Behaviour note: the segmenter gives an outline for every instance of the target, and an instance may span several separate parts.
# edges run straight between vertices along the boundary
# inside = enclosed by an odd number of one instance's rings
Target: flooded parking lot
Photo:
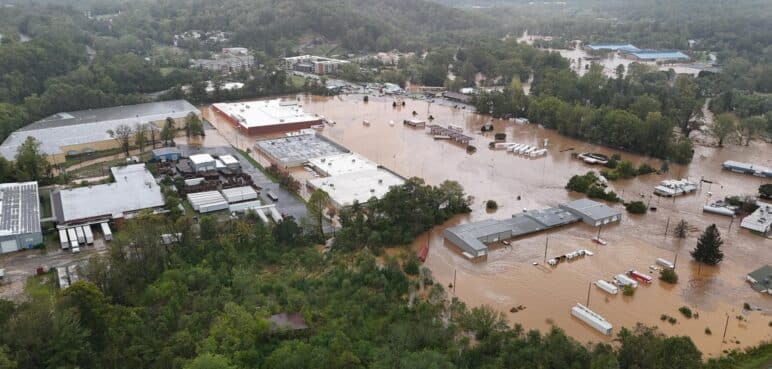
[[[323,115],[337,124],[325,127],[322,135],[404,176],[422,176],[429,184],[438,184],[446,179],[458,181],[475,200],[470,216],[457,217],[415,241],[414,248],[430,241],[431,247],[426,264],[439,282],[447,286],[456,274],[455,294],[470,306],[488,304],[504,312],[510,321],[531,328],[544,330],[554,323],[582,342],[610,340],[570,316],[568,309],[577,302],[586,303],[589,283],[632,269],[647,272],[657,257],[673,260],[678,254],[677,271],[681,280],[673,286],[654,281],[651,285],[639,287],[634,296],[609,296],[594,287],[590,288],[590,307],[613,324],[616,333],[622,326],[631,327],[637,322],[658,326],[667,334],[688,334],[706,355],[715,356],[723,349],[749,346],[772,338],[772,298],[755,293],[744,281],[745,274],[767,263],[772,263],[772,240],[762,238],[740,228],[738,219],[702,213],[702,207],[707,201],[729,195],[755,194],[762,181],[758,178],[721,171],[721,163],[726,160],[737,160],[772,166],[772,146],[762,143],[722,148],[697,147],[693,163],[688,166],[671,165],[669,173],[661,176],[656,174],[612,182],[610,186],[627,201],[640,199],[659,209],[644,215],[624,215],[622,223],[602,228],[602,236],[609,244],[603,247],[589,241],[598,230],[582,223],[512,241],[512,246],[492,250],[486,261],[471,263],[443,240],[442,229],[459,223],[490,218],[505,218],[523,210],[554,206],[580,197],[563,189],[570,176],[596,169],[571,157],[572,152],[592,151],[609,155],[617,151],[568,138],[534,125],[518,125],[508,121],[494,120],[495,131],[482,135],[479,128],[491,119],[465,110],[407,99],[404,106],[392,107],[392,98],[372,98],[365,104],[360,95],[335,97],[301,96],[300,100],[307,112]],[[404,126],[401,121],[415,117],[421,120],[433,115],[435,124],[461,126],[473,134],[477,152],[469,155],[464,148],[449,141],[436,141],[423,130]],[[698,267],[688,255],[700,233],[711,223],[717,224],[724,240],[725,260],[717,267]],[[531,159],[488,149],[488,142],[493,140],[493,132],[506,132],[508,141],[536,145],[548,138],[550,151],[546,157]],[[694,194],[673,200],[649,196],[661,180],[681,177],[712,180]],[[246,137],[205,110],[205,115],[230,143],[248,149],[258,137]],[[548,258],[578,249],[589,249],[595,254],[554,267],[532,266],[533,262],[543,263],[546,243]],[[686,240],[678,240],[664,233],[669,220],[670,231],[681,218],[687,220],[692,228]],[[647,162],[657,169],[659,161],[622,152],[622,157],[636,163]],[[737,320],[745,301],[764,310],[743,315],[744,321]],[[686,319],[677,310],[686,305],[699,314],[698,318]],[[493,199],[500,205],[495,214],[484,211],[484,200]],[[660,320],[662,313],[677,318],[675,326]],[[523,305],[525,310],[510,314],[511,307]],[[726,343],[721,342],[728,316]],[[253,154],[261,163],[268,161]]]

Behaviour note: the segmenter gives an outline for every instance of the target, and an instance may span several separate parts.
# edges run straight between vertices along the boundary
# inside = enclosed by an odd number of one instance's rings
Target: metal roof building
[[[43,242],[40,221],[40,206],[37,182],[24,182],[22,183],[10,183],[0,184],[0,253],[5,253],[33,247]]]
[[[729,160],[731,161],[726,161],[722,164],[722,168],[728,170],[732,171],[737,173],[748,174],[761,177],[772,178],[772,168],[764,166],[740,162]]]
[[[309,134],[297,135],[257,141],[255,145],[258,150],[278,165],[289,167],[299,166],[314,158],[331,156],[350,152],[347,149],[320,135],[315,134]]]
[[[651,60],[649,61],[658,60],[690,60],[689,56],[680,51],[664,50],[640,50],[638,51],[632,51],[628,54],[639,60]]]
[[[164,206],[164,200],[159,186],[150,172],[146,169],[144,164],[136,164],[127,166],[110,168],[115,181],[113,183],[52,191],[52,197],[53,213],[60,225],[73,225],[98,223],[117,218],[128,218],[140,210],[158,208]]]
[[[572,213],[573,214],[582,219],[582,221],[590,225],[599,226],[614,222],[621,221],[621,211],[607,206],[604,204],[587,199],[579,199],[559,206],[560,208]]]
[[[581,220],[590,225],[597,226],[620,220],[622,213],[605,205],[591,200],[583,199],[554,207],[537,210],[526,211],[522,213],[513,215],[511,218],[500,220],[489,219],[455,226],[446,229],[443,234],[445,238],[463,250],[467,257],[472,258],[487,256],[488,249],[487,244],[499,241],[522,236],[577,222]]]
[[[40,141],[42,152],[48,154],[51,160],[56,163],[64,161],[65,156],[101,150],[118,146],[117,142],[111,138],[107,131],[116,129],[119,125],[127,125],[133,128],[136,124],[147,124],[163,122],[166,118],[183,119],[192,113],[199,115],[200,113],[194,106],[184,100],[167,101],[69,112],[61,112],[35,122],[12,133],[0,146],[0,155],[9,160],[13,160],[20,145],[30,136]]]
[[[746,280],[750,283],[752,288],[758,292],[772,294],[772,266],[766,265],[750,273],[746,276]]]
[[[757,204],[759,207],[752,213],[744,218],[741,223],[741,227],[760,233],[764,235],[768,234],[772,228],[772,204],[758,202]]]
[[[640,49],[631,44],[592,44],[585,47],[592,50],[609,50],[613,51],[632,52],[640,51]]]

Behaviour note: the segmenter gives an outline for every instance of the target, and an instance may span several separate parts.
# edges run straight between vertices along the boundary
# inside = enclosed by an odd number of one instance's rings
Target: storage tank
[[[618,287],[604,280],[599,280],[594,283],[599,289],[600,289],[610,294],[614,294],[614,295],[618,293]]]
[[[577,303],[574,307],[571,308],[571,314],[588,325],[605,335],[611,335],[613,328],[612,324],[610,323],[601,316],[581,304]]]
[[[619,274],[614,277],[614,278],[617,282],[618,283],[623,286],[629,285],[633,287],[633,288],[637,288],[638,284],[639,283],[623,274]]]
[[[655,263],[663,267],[671,269],[674,269],[675,267],[673,263],[662,258],[657,258]]]

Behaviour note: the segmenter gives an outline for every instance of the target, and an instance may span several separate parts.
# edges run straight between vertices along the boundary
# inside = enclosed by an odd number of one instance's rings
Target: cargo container
[[[67,249],[70,247],[70,243],[67,235],[67,231],[63,229],[59,229],[59,236],[61,249]]]
[[[611,335],[613,328],[612,324],[610,323],[601,316],[581,304],[577,303],[571,310],[571,314],[575,317],[582,321],[586,324],[597,330],[601,333],[605,335]]]
[[[75,227],[75,231],[77,239],[77,242],[80,244],[84,244],[86,240],[85,239],[85,235],[83,231],[82,227]]]
[[[271,216],[274,220],[277,223],[283,220],[283,218],[282,216],[276,208],[277,207],[270,207],[269,210]]]
[[[637,288],[638,284],[639,283],[623,274],[619,274],[614,277],[614,278],[619,285],[624,286],[630,285],[631,287],[636,288]]]
[[[104,238],[105,241],[111,241],[112,239],[112,233],[108,223],[105,222],[100,224],[101,228]]]
[[[663,267],[671,269],[674,269],[675,267],[673,263],[662,258],[657,258],[655,263]]]
[[[84,237],[85,235],[86,244],[93,245],[94,241],[94,237],[90,225],[87,225],[83,227]]]
[[[67,271],[65,267],[57,267],[56,269],[58,282],[59,286],[61,289],[65,289],[69,287],[70,286],[69,279],[67,273]]]
[[[78,241],[77,234],[75,228],[68,228],[67,231],[68,237],[70,241],[70,246],[71,248],[78,247]]]
[[[634,270],[627,271],[627,275],[633,279],[637,280],[639,282],[649,284],[652,282],[652,277],[648,275],[638,271]]]
[[[71,284],[76,282],[80,279],[78,275],[77,266],[75,265],[71,265],[67,267],[67,273],[68,273]]]
[[[618,292],[618,287],[604,280],[599,280],[593,283],[600,289],[610,294],[617,294]]]

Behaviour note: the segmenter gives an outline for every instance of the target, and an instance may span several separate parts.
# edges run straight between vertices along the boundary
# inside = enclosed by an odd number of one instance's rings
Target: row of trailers
[[[94,241],[94,236],[90,225],[85,225],[83,226],[77,226],[59,230],[59,236],[61,249],[64,250],[71,249],[69,250],[75,253],[80,252],[80,245],[93,245]],[[112,240],[112,232],[108,224],[106,222],[100,223],[100,227],[106,241]]]

